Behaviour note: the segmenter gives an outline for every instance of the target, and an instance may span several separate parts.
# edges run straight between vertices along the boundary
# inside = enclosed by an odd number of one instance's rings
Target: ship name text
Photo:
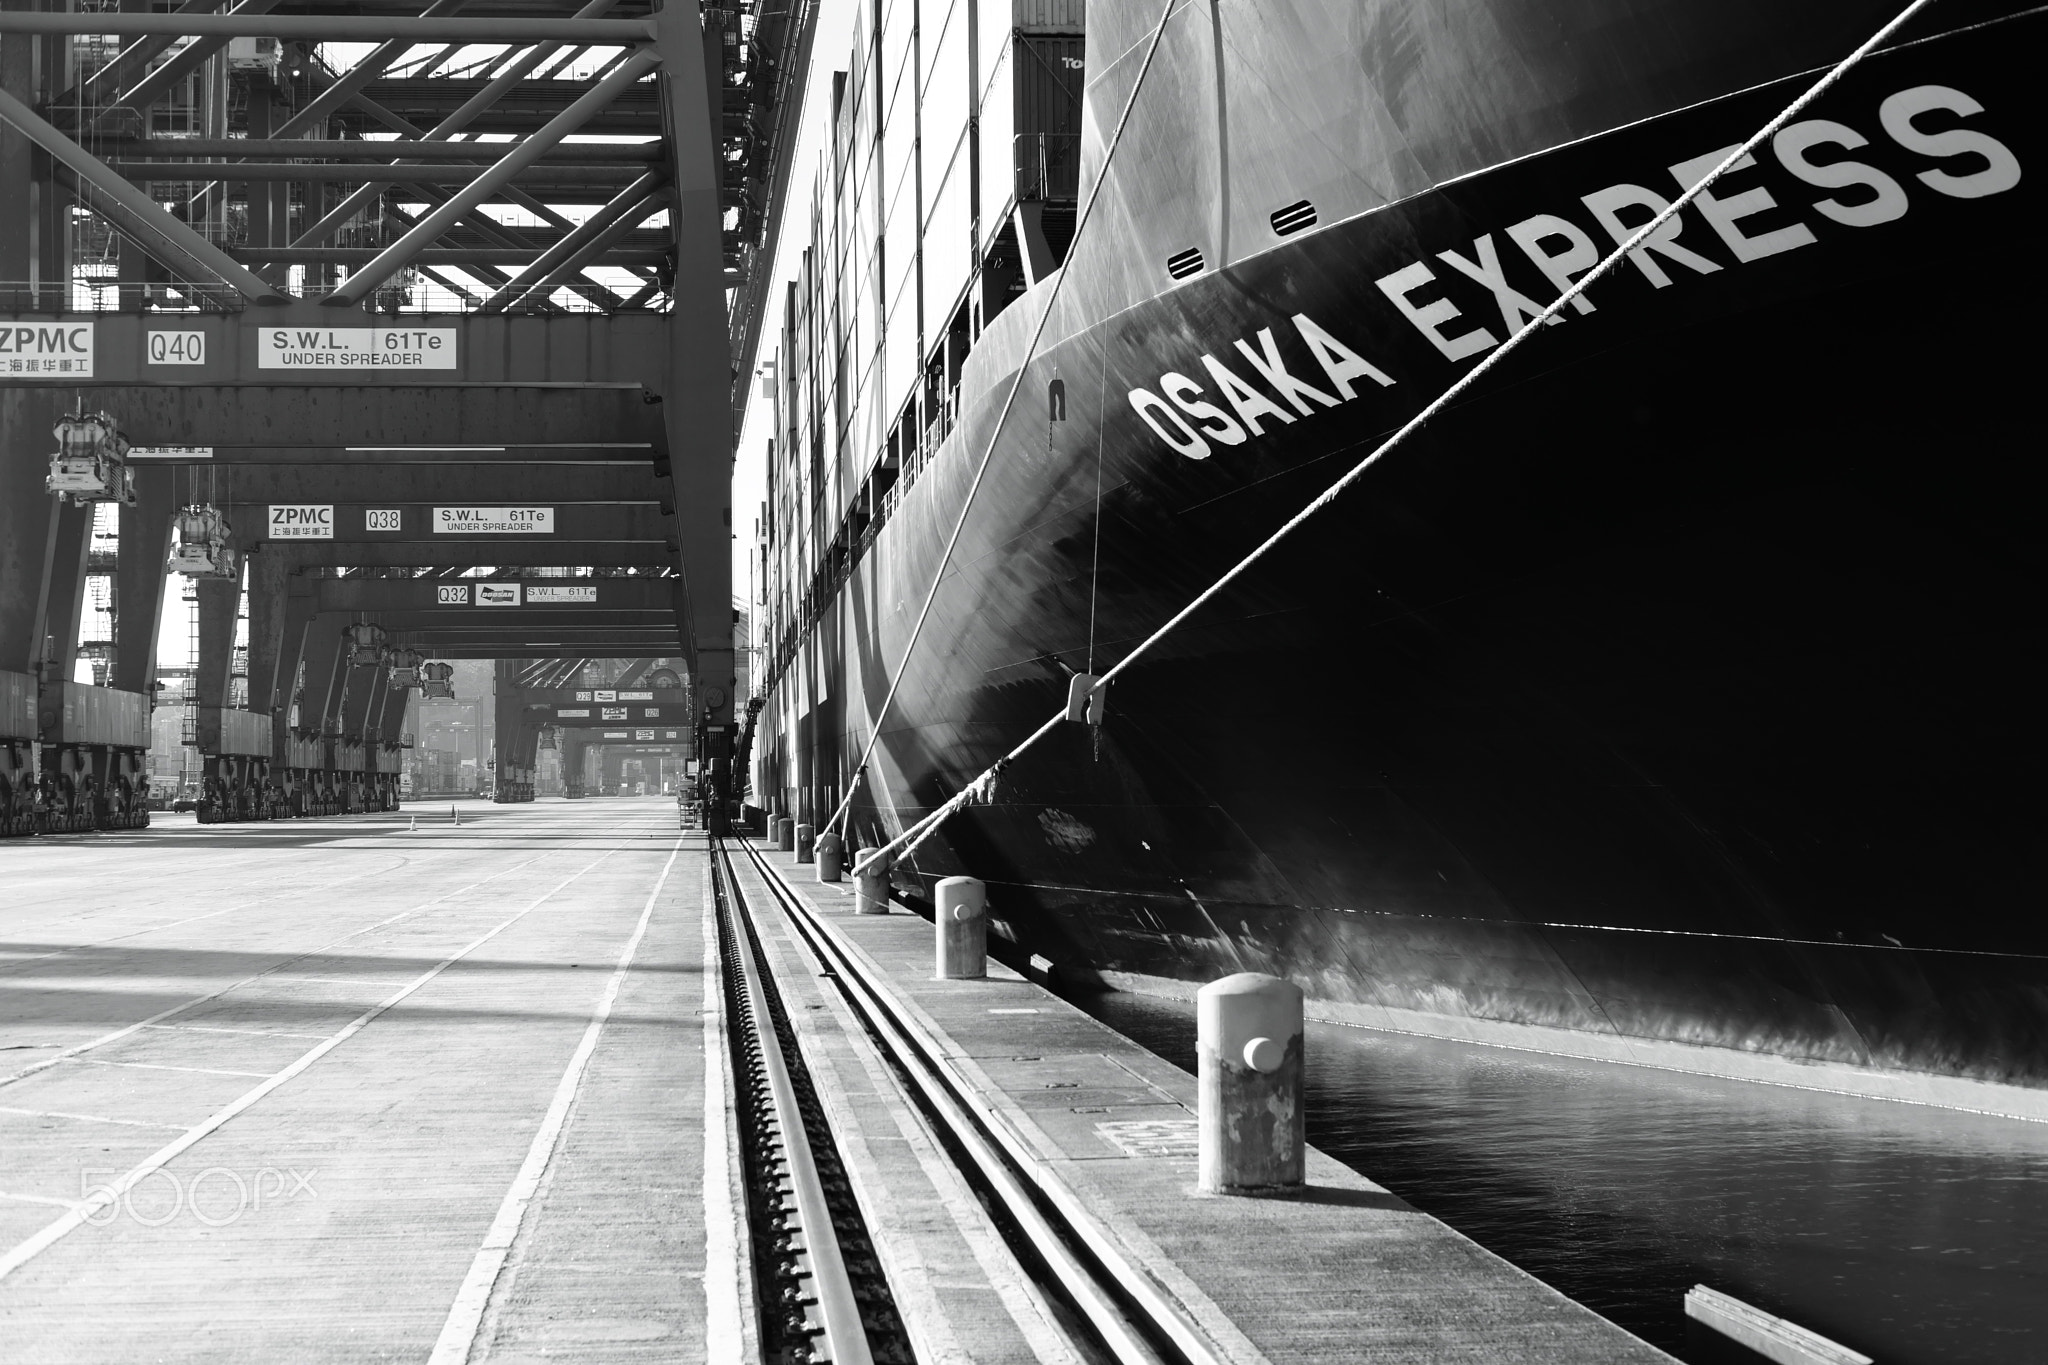
[[[1159,391],[1172,399],[1171,405],[1151,390],[1136,387],[1127,395],[1135,412],[1168,446],[1191,459],[1204,459],[1211,453],[1210,440],[1231,447],[1263,434],[1265,422],[1289,424],[1322,408],[1336,407],[1359,396],[1358,381],[1369,380],[1384,388],[1396,381],[1304,314],[1295,314],[1290,320],[1335,393],[1326,391],[1287,367],[1271,328],[1261,329],[1253,339],[1239,339],[1234,345],[1248,369],[1261,377],[1289,406],[1284,408],[1211,353],[1200,356],[1201,365],[1230,410],[1208,401],[1201,383],[1180,372],[1168,372],[1159,379]]]
[[[1633,270],[1617,270],[1577,297],[1548,326],[1597,312],[1593,291],[1611,304],[1630,289],[1656,291],[1813,245],[1835,228],[1864,229],[1900,220],[1913,205],[1906,180],[1948,200],[1975,200],[2007,191],[2021,182],[2021,162],[2007,145],[1970,124],[1986,110],[1972,95],[1945,85],[1923,84],[1890,94],[1873,111],[1889,147],[1832,118],[1807,118],[1789,123],[1768,140],[1768,163],[1748,154],[1626,257]],[[1537,212],[1494,233],[1377,276],[1372,283],[1393,316],[1345,318],[1347,332],[1372,336],[1381,355],[1409,352],[1396,338],[1419,335],[1429,346],[1413,353],[1457,364],[1476,360],[1535,319],[1583,275],[1670,206],[1670,198],[1639,183],[1616,183],[1578,197],[1584,218]],[[1189,459],[1205,459],[1214,445],[1233,446],[1396,381],[1304,313],[1290,321],[1321,373],[1283,359],[1271,326],[1234,343],[1236,369],[1212,352],[1199,356],[1200,378],[1174,371],[1127,395],[1133,410],[1164,444]],[[1671,164],[1667,172],[1682,194],[1738,149],[1735,143]],[[1831,192],[1798,210],[1787,191],[1791,183]],[[1586,219],[1613,243],[1602,246]]]

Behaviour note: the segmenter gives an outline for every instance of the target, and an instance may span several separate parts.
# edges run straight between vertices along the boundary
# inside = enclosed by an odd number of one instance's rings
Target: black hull
[[[2019,19],[1875,57],[1812,111],[1870,139],[1853,154],[1903,187],[1905,214],[1869,227],[1834,223],[1810,207],[1828,196],[1766,158],[1727,189],[1767,188],[1778,205],[1742,223],[1750,234],[1803,226],[1812,242],[1744,262],[1691,212],[1680,240],[1719,270],[1672,268],[1666,289],[1628,268],[1589,291],[1597,309],[1545,332],[1117,681],[1102,732],[1065,726],[1007,771],[993,803],[959,814],[898,873],[900,891],[921,902],[937,877],[975,874],[1013,942],[1070,970],[1202,980],[1247,967],[1291,976],[1327,1003],[2048,1088],[2048,985],[2037,712],[2039,543],[2032,489],[2034,325],[2045,296],[2035,240],[2048,169],[2027,61],[2045,26]],[[1676,192],[1668,167],[1737,143],[1807,83],[1796,78],[1529,158],[1324,229],[1066,335],[1036,359],[851,820],[858,842],[875,843],[948,796],[1060,706],[1067,673],[1112,663],[1474,362],[1447,360],[1374,282],[1423,261],[1469,326],[1504,327],[1490,293],[1437,263],[1491,233],[1511,284],[1539,300],[1557,292],[1501,235],[1538,212],[1592,224],[1576,197],[1622,182]],[[957,432],[840,588],[763,711],[759,787],[812,820],[829,813],[881,699],[1011,375],[986,373]],[[1395,382],[1354,379],[1358,397],[1190,460],[1143,423],[1127,395],[1185,373],[1221,401],[1201,362],[1213,354],[1274,399],[1232,344],[1271,328],[1289,372],[1334,390],[1291,318],[1304,313]],[[1886,141],[1877,111],[1886,96],[1931,82],[1968,92],[1985,112],[1943,122],[1995,136],[2023,168],[2018,184],[1966,199],[1929,188],[1924,171],[1976,172],[1984,161],[1932,161]],[[1054,377],[1064,385],[1064,421],[1044,397]]]

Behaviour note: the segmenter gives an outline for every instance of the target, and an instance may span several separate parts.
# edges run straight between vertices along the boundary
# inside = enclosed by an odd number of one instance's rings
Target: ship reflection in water
[[[1999,1365],[2048,1360],[2048,1125],[1338,1027],[1310,1026],[1309,1141],[1584,1304],[1689,1362],[1733,1359],[1681,1311],[1685,1289],[1703,1282],[1892,1365]],[[1123,994],[1076,997],[1096,1017],[1182,1067],[1193,1070],[1193,1004]]]

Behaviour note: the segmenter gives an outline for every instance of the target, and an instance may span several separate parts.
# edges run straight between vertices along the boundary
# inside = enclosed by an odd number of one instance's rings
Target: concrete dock
[[[407,814],[54,837],[7,846],[0,966],[0,1352],[7,1362],[758,1359],[713,921],[712,859],[703,835],[678,833],[673,804],[654,799],[467,808],[462,825]],[[931,925],[909,914],[853,917],[851,885],[818,885],[784,853],[768,865],[811,903],[823,930],[868,966],[1019,1150],[1041,1192],[1078,1212],[1111,1268],[1169,1299],[1211,1359],[1230,1361],[1648,1361],[1666,1358],[1330,1159],[1311,1153],[1307,1189],[1279,1200],[1194,1195],[1193,1079],[999,966],[986,981],[932,981]],[[1079,1362],[1060,1310],[1025,1268],[848,1006],[769,896],[760,869],[740,863],[737,878],[918,1361]]]
[[[770,867],[815,910],[823,928],[879,978],[987,1114],[1014,1136],[1041,1191],[1079,1217],[1132,1284],[1148,1283],[1172,1302],[1215,1359],[1248,1365],[1349,1361],[1667,1361],[1671,1358],[1573,1302],[1342,1164],[1311,1148],[1305,1188],[1280,1197],[1205,1196],[1196,1191],[1196,1079],[1108,1029],[1044,988],[991,960],[986,980],[934,980],[933,925],[913,914],[855,915],[853,883],[822,884],[788,852],[765,851]]]
[[[51,838],[4,848],[7,905],[0,929],[0,1356],[11,1362],[189,1360],[269,1362],[487,1358],[712,1359],[705,1315],[704,843],[679,837],[671,802],[468,808],[458,829],[441,810],[410,834],[407,815]],[[601,1005],[609,1006],[594,1052],[577,1055]],[[86,1202],[110,1186],[120,1198],[97,1209]]]

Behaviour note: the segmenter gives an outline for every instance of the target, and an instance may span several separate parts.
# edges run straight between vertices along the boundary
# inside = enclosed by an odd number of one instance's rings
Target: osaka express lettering
[[[1716,184],[1627,255],[1632,271],[1608,275],[1594,287],[1604,298],[1634,277],[1658,291],[1821,243],[1816,226],[1862,229],[1894,222],[1910,213],[1915,195],[1974,201],[2019,185],[2023,168],[2009,147],[1974,124],[1986,109],[1966,91],[1927,83],[1893,93],[1871,110],[1884,142],[1842,121],[1817,117],[1789,123],[1755,156],[1743,156]],[[1643,184],[1624,182],[1592,190],[1563,212],[1543,212],[1400,266],[1373,281],[1388,306],[1448,363],[1466,362],[1498,346],[1667,206],[1673,197]],[[1216,446],[1237,446],[1395,383],[1395,379],[1306,314],[1295,314],[1292,328],[1311,361],[1287,362],[1271,327],[1127,393],[1133,410],[1166,447],[1189,459],[1207,459]],[[1732,144],[1669,164],[1662,172],[1682,194],[1733,151]],[[1780,174],[1822,193],[1798,205],[1780,179],[1775,190],[1762,181]],[[1590,290],[1549,324],[1598,311]]]

